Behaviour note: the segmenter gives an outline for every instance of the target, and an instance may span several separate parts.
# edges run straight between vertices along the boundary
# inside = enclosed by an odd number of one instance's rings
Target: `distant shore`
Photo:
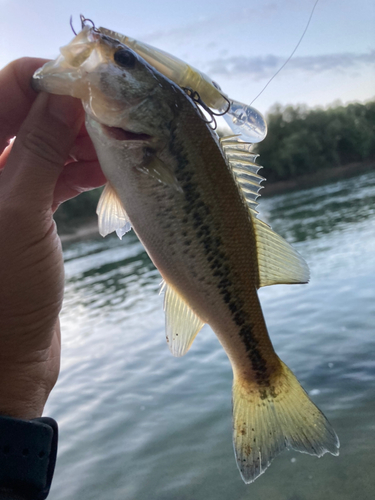
[[[72,220],[69,230],[65,227],[61,228],[57,225],[59,235],[62,243],[64,243],[77,240],[81,240],[92,237],[99,234],[96,214],[91,217],[89,217],[85,220],[75,221],[77,220]]]
[[[369,160],[361,162],[356,162],[341,166],[328,169],[321,170],[313,174],[302,176],[289,180],[271,183],[265,181],[265,187],[260,192],[262,197],[269,197],[291,191],[308,188],[350,177],[362,174],[375,169],[375,160]],[[72,220],[69,232],[66,227],[58,228],[60,237],[63,243],[84,239],[98,235],[98,230],[97,219],[94,215],[84,220]]]
[[[299,176],[293,179],[271,183],[264,181],[264,189],[260,190],[261,197],[268,197],[284,193],[290,191],[308,188],[351,177],[362,174],[375,169],[375,160],[368,160],[361,162],[355,162],[345,165],[317,171],[316,173],[303,176]],[[262,170],[258,173],[262,174]]]

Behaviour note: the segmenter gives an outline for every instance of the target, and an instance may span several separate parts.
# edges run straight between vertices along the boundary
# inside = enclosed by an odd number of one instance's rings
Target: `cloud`
[[[271,55],[260,57],[228,57],[214,60],[209,63],[207,73],[213,75],[234,75],[238,76],[243,75],[249,76],[255,81],[267,78],[271,78],[280,67],[285,63],[286,59],[279,56]],[[345,71],[349,69],[354,69],[360,65],[367,64],[375,64],[375,49],[369,52],[361,54],[343,53],[331,54],[312,56],[297,56],[290,60],[283,71],[300,71],[312,73],[321,73],[327,71]]]
[[[168,29],[159,30],[144,34],[142,39],[146,42],[152,44],[165,40],[169,40],[174,44],[186,43],[191,44],[191,40],[195,37],[210,33],[217,34],[218,30],[223,29],[227,34],[231,27],[237,31],[241,25],[248,26],[248,23],[260,22],[264,22],[265,18],[275,16],[281,7],[275,2],[269,2],[260,5],[248,6],[240,8],[236,5],[236,14],[229,17],[227,12],[219,9],[212,11],[207,14],[199,13],[199,7],[198,14],[192,21],[183,20],[183,23]],[[192,0],[192,7],[198,2]],[[204,8],[204,13],[208,10]]]

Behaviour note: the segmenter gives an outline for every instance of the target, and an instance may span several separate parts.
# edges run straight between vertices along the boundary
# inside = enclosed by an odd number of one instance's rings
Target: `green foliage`
[[[310,110],[304,106],[288,106],[283,108],[279,105],[275,105],[267,117],[268,125],[268,134],[265,140],[256,146],[256,152],[262,156],[260,162],[264,167],[261,173],[270,181],[286,180],[298,176],[317,172],[322,169],[375,158],[375,102],[369,102],[365,104],[351,104],[345,107],[339,106],[325,110],[321,109]]]

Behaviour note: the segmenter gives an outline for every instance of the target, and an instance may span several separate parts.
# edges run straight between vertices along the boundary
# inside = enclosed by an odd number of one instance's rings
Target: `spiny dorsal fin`
[[[164,306],[166,325],[166,337],[169,348],[174,356],[180,357],[187,353],[195,337],[205,323],[201,321],[186,303],[183,298],[163,280],[161,291],[164,291]]]
[[[237,135],[220,138],[220,145],[228,161],[234,176],[242,192],[248,206],[252,213],[257,214],[256,208],[257,204],[256,200],[260,196],[258,193],[261,188],[261,182],[266,179],[259,175],[258,172],[262,167],[255,162],[258,155],[251,151],[252,144],[241,141]]]
[[[259,287],[276,284],[288,284],[307,283],[309,279],[309,269],[303,258],[282,237],[277,234],[266,224],[257,218],[256,200],[259,196],[258,191],[263,187],[259,185],[265,179],[256,173],[261,167],[255,163],[257,155],[251,151],[252,144],[243,142],[236,136],[229,136],[220,139],[220,144],[228,161],[236,181],[249,209],[251,219],[254,225],[257,245],[259,276]]]
[[[116,192],[109,182],[105,186],[98,203],[97,209],[99,232],[103,237],[115,231],[121,240],[122,236],[131,229],[131,223]]]

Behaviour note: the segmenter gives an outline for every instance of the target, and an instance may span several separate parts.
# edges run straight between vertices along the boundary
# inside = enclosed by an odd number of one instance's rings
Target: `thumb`
[[[25,207],[31,215],[36,212],[41,213],[50,209],[53,201],[53,195],[56,183],[84,119],[84,113],[79,100],[66,96],[50,95],[42,92],[36,99],[17,136],[0,178],[0,197],[15,205]]]

